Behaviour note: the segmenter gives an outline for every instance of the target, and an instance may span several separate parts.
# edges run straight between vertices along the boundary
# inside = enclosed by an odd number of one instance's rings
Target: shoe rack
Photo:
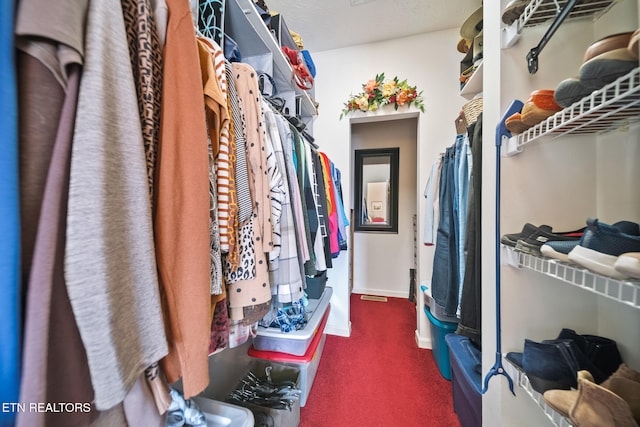
[[[627,305],[640,310],[640,281],[622,281],[594,273],[578,266],[547,258],[543,258],[520,252],[503,245],[502,250],[506,254],[505,259],[511,260],[507,263],[516,268],[524,268],[550,277],[584,290],[612,300],[618,303]]]
[[[627,74],[520,134],[502,140],[501,213],[501,234],[518,231],[525,222],[553,225],[554,229],[573,229],[583,225],[588,216],[597,216],[609,223],[625,219],[640,223],[640,200],[633,184],[619,182],[622,175],[638,181],[640,166],[640,67]],[[593,273],[578,266],[519,252],[503,246],[501,252],[502,304],[501,308],[502,352],[522,351],[525,337],[538,341],[555,338],[562,327],[572,327],[580,332],[607,336],[617,341],[625,362],[640,369],[640,341],[637,326],[640,321],[640,282],[619,280]],[[524,100],[534,90],[555,88],[560,81],[576,75],[586,48],[594,41],[607,35],[638,29],[640,4],[637,0],[584,0],[577,3],[542,54],[540,69],[533,75],[528,72],[526,54],[541,38],[558,12],[567,4],[568,0],[531,0],[518,20],[508,27],[501,23],[499,46],[485,48],[485,62],[498,58],[500,74],[494,77],[495,67],[485,73],[483,83],[485,95],[494,89],[499,92],[500,111],[495,111],[493,117],[500,117],[514,99]],[[544,403],[541,394],[533,390],[525,373],[503,358],[503,366],[514,382],[515,397],[511,394],[505,380],[491,380],[501,385],[497,396],[491,394],[491,386],[483,398],[483,425],[572,426],[572,422]],[[483,347],[491,348],[489,339],[495,332],[483,314]],[[483,313],[493,308],[484,293],[491,285],[483,271]],[[489,14],[503,14],[485,2],[485,23]],[[617,24],[619,16],[628,18],[630,29]],[[491,178],[485,180],[483,192],[493,191]],[[490,153],[495,150],[485,132],[486,151]],[[488,370],[487,358],[483,353],[483,371]],[[483,215],[491,213],[483,202]],[[489,100],[489,108],[495,109],[496,104]]]
[[[525,145],[540,141],[546,136],[556,138],[565,135],[596,134],[615,131],[619,129],[630,125],[640,120],[640,69],[636,68],[626,75],[607,85],[600,90],[595,91],[589,96],[560,111],[551,117],[520,134],[511,138],[507,143],[505,155],[512,155],[522,152]]]
[[[505,369],[513,380],[519,390],[524,391],[529,398],[535,402],[552,424],[558,427],[572,427],[571,421],[556,411],[545,402],[541,394],[534,390],[525,373],[506,359],[503,359]]]

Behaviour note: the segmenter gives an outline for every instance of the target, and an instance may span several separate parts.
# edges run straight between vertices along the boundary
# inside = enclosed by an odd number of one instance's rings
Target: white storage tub
[[[304,356],[312,340],[316,334],[329,305],[332,293],[332,287],[326,287],[320,299],[314,300],[310,299],[307,308],[309,315],[307,325],[302,329],[285,333],[281,332],[279,328],[275,327],[266,328],[262,327],[258,328],[257,335],[253,339],[253,347],[257,350],[279,352],[299,356]]]
[[[324,329],[329,313],[327,312],[324,316],[319,329],[313,338],[305,354],[301,356],[297,356],[280,352],[262,351],[256,350],[253,346],[248,350],[248,356],[276,363],[280,365],[297,368],[300,372],[300,387],[301,393],[300,402],[300,406],[304,407],[308,398],[312,385],[316,375],[326,340],[326,334],[324,334]]]
[[[205,416],[207,427],[254,427],[254,417],[252,413],[249,409],[228,403],[214,400],[203,397],[194,397],[192,400],[197,404]]]

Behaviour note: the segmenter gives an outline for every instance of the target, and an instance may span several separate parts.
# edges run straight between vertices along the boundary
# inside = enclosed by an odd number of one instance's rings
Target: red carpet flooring
[[[301,411],[300,427],[365,427],[430,427],[461,426],[453,410],[451,383],[442,377],[429,350],[418,348],[415,340],[416,318],[415,304],[405,299],[389,298],[389,302],[362,301],[360,295],[352,294],[351,299],[352,336],[348,338],[328,335],[317,374],[305,406]]]

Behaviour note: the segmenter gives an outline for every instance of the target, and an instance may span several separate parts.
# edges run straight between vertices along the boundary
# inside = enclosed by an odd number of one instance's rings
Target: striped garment
[[[315,236],[314,244],[315,262],[315,267],[318,272],[325,271],[327,267],[325,252],[324,238],[329,234],[325,224],[326,220],[323,211],[323,207],[325,202],[321,199],[318,186],[323,186],[322,177],[316,175],[317,160],[312,153],[311,147],[304,142],[303,147],[305,151],[306,161],[308,166],[307,171],[314,203],[313,210],[317,218],[318,230]],[[312,211],[308,208],[310,216]]]
[[[226,79],[224,72],[224,57],[220,47],[211,40],[201,37],[198,40],[202,76],[204,84],[204,90],[209,143],[208,147],[209,163],[209,185],[210,207],[209,217],[210,229],[210,274],[211,278],[210,291],[212,295],[219,295],[223,294],[222,279],[222,269],[219,226],[217,210],[217,195],[215,165],[215,154],[219,149],[221,132],[223,128],[229,128],[229,118],[227,110]]]
[[[286,176],[286,180],[288,184],[291,206],[297,244],[298,260],[300,265],[301,277],[304,277],[304,265],[310,258],[309,249],[308,249],[300,191],[296,175],[296,169],[293,163],[292,145],[293,139],[291,128],[289,123],[285,118],[280,115],[275,116],[281,138],[285,166],[283,170]]]
[[[269,269],[272,295],[277,296],[278,302],[285,303],[296,301],[302,297],[303,293],[302,275],[298,256],[296,232],[296,227],[292,209],[290,188],[288,184],[285,158],[284,154],[283,143],[289,135],[285,134],[283,139],[279,131],[276,115],[269,106],[263,104],[267,131],[273,146],[273,154],[282,178],[283,199],[281,205],[281,214],[279,224],[279,233],[274,232],[274,252],[277,248],[278,258],[270,258]]]
[[[235,181],[236,141],[236,124],[232,117],[230,124],[230,130],[228,140],[221,139],[220,149],[217,166],[218,178],[217,182],[218,186],[218,212],[220,224],[221,248],[223,252],[227,251],[227,257],[233,267],[237,267],[239,260],[239,249],[237,246],[237,233],[239,227],[237,197]],[[235,79],[233,75],[231,63],[225,62],[225,70],[227,78],[228,90],[228,109],[232,111],[231,102],[238,97],[235,94]]]
[[[262,107],[263,121],[266,126],[265,136],[264,140],[265,144],[266,159],[269,176],[269,194],[271,202],[271,222],[273,233],[273,246],[269,254],[269,261],[277,259],[280,253],[281,239],[281,227],[280,225],[282,213],[282,206],[286,196],[285,192],[284,179],[280,169],[275,155],[274,148],[275,140],[281,138],[277,132],[277,125],[267,122],[265,111],[269,111],[270,105],[263,99],[261,103]]]
[[[230,100],[230,104],[235,126],[236,154],[235,171],[236,191],[238,202],[238,220],[240,225],[244,225],[251,216],[252,212],[252,200],[248,176],[246,153],[246,126],[241,102],[236,95],[235,83],[232,88],[234,95]]]

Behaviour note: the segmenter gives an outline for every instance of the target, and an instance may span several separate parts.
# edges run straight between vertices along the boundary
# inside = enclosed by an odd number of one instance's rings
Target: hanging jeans
[[[476,345],[481,346],[481,270],[482,263],[481,256],[481,208],[482,166],[481,158],[482,152],[482,114],[480,114],[476,123],[469,127],[469,134],[471,138],[470,145],[472,153],[472,171],[470,180],[466,246],[467,252],[466,265],[462,292],[460,321],[456,333],[469,337]]]
[[[470,158],[471,154],[469,147],[469,140],[466,134],[461,134],[456,137],[455,150],[455,200],[454,204],[457,248],[458,278],[458,304],[456,310],[456,315],[460,316],[460,302],[462,295],[463,282],[465,271],[465,251],[464,251],[466,231],[468,198]]]
[[[440,199],[439,220],[434,258],[432,281],[432,295],[436,303],[444,309],[445,316],[455,316],[458,304],[459,272],[457,251],[458,245],[456,237],[456,211],[455,182],[456,178],[455,157],[455,146],[447,148],[443,159],[439,189]]]

